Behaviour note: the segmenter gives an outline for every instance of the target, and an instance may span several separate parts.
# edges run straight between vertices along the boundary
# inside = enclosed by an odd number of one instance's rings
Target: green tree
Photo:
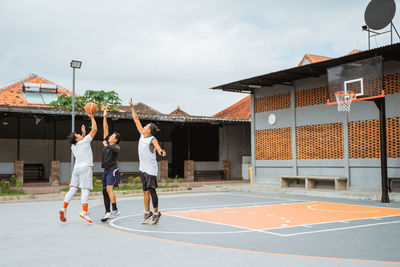
[[[118,95],[115,91],[110,91],[98,90],[100,91],[92,90],[86,90],[83,96],[75,96],[75,106],[77,110],[83,109],[87,103],[92,102],[96,104],[99,108],[102,106],[109,106],[110,110],[113,111],[117,111],[122,102]],[[57,101],[52,101],[49,105],[56,108],[67,110],[72,110],[72,96],[67,95],[63,94],[58,97]]]

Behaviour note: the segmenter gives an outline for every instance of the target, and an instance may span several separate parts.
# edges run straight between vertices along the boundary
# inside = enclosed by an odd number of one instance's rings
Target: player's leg
[[[108,170],[104,170],[102,177],[103,195],[105,210],[105,216],[100,220],[104,222],[106,221],[111,217],[110,206],[110,199],[109,195],[107,191],[107,185],[106,178]]]
[[[59,210],[60,219],[62,222],[66,222],[66,211],[69,204],[72,199],[76,193],[78,189],[79,181],[79,179],[77,175],[77,172],[74,168],[72,175],[70,184],[70,188],[66,195],[65,196],[63,206],[63,208]]]
[[[89,189],[85,188],[81,188],[81,196],[82,210],[79,214],[79,216],[85,220],[90,223],[92,223],[92,221],[89,215],[88,210],[88,203],[89,193]]]
[[[88,205],[89,193],[92,188],[93,190],[93,174],[92,167],[81,167],[79,173],[79,180],[81,191],[81,196],[82,210],[79,214],[79,216],[85,220],[90,223],[92,223],[92,221],[89,215],[88,210]]]
[[[142,184],[144,200],[145,211],[144,218],[142,221],[142,224],[147,223],[151,218],[153,214],[150,210],[150,194],[148,186],[147,175],[147,174],[142,172],[140,175],[141,180]]]
[[[161,215],[161,214],[158,210],[158,196],[156,190],[156,189],[158,186],[157,181],[157,177],[155,176],[150,176],[150,186],[149,190],[151,197],[154,210],[154,214],[152,218],[152,224],[157,224],[160,219]]]
[[[107,192],[109,196],[111,203],[112,207],[111,218],[113,218],[117,217],[120,213],[117,208],[116,197],[114,191],[113,192],[114,187],[118,187],[119,181],[119,171],[116,167],[116,169],[110,170],[110,172],[107,178]]]

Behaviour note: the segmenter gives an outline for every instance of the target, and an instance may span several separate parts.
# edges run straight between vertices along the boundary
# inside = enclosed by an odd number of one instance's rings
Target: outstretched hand
[[[134,107],[133,104],[132,98],[130,98],[129,105],[130,103],[130,107]]]
[[[103,116],[106,117],[108,113],[108,106],[106,106],[105,108],[104,106]]]
[[[86,112],[87,116],[92,119],[94,117],[93,114],[89,113]]]

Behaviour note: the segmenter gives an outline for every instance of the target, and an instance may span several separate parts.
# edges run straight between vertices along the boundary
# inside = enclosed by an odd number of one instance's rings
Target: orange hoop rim
[[[346,96],[348,96],[352,95],[354,99],[355,97],[356,99],[356,94],[352,91],[337,91],[339,92],[335,92],[335,95]]]
[[[368,97],[356,99],[351,100],[354,101],[352,102],[357,101],[369,100],[373,99],[385,97],[385,92],[384,90],[380,91],[382,92],[381,95]],[[328,100],[327,98],[327,105],[336,105],[339,103],[337,102],[330,102],[329,98]]]

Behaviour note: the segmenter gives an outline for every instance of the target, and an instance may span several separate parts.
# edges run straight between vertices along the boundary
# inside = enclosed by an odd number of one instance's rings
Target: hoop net
[[[340,92],[335,92],[336,101],[338,105],[338,111],[345,111],[349,112],[350,110],[351,104],[352,102],[356,97],[355,93],[351,91],[338,91]]]

